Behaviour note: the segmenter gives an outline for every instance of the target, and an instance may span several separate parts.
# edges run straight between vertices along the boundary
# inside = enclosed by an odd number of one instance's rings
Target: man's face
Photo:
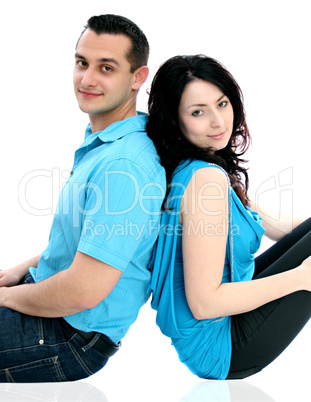
[[[93,117],[114,115],[115,112],[126,110],[128,105],[132,104],[134,95],[133,86],[135,79],[135,73],[130,72],[130,64],[126,56],[131,47],[131,41],[127,36],[123,35],[102,34],[98,35],[94,31],[87,29],[80,38],[76,49],[74,75],[74,87],[75,93],[80,109],[84,112],[90,114],[90,119]]]

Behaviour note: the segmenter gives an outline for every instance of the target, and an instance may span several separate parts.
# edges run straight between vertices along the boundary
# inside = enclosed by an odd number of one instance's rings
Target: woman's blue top
[[[171,339],[181,361],[194,373],[200,377],[214,379],[226,379],[229,372],[232,348],[231,337],[231,317],[227,316],[214,319],[198,320],[194,318],[188,306],[185,293],[182,248],[182,236],[183,226],[179,224],[180,204],[184,192],[191,178],[196,170],[211,166],[219,168],[219,166],[198,160],[192,161],[188,160],[179,165],[173,176],[172,185],[167,201],[166,209],[162,214],[160,233],[153,255],[150,266],[152,270],[151,289],[153,293],[151,306],[157,311],[157,324],[163,333]],[[222,282],[235,282],[251,280],[254,273],[254,253],[258,250],[264,232],[259,215],[243,205],[230,185],[228,194],[229,204],[229,233],[227,242],[225,263]],[[213,229],[219,233],[228,227],[211,228],[203,226],[203,221],[201,226],[191,228],[194,232],[204,230],[208,236]]]

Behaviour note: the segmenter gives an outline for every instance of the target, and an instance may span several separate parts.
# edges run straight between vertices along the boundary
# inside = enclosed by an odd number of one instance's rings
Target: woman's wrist
[[[302,264],[293,270],[297,275],[297,287],[296,291],[307,290],[308,290],[308,283],[309,281],[310,283],[310,278],[309,280],[308,275],[304,262]]]

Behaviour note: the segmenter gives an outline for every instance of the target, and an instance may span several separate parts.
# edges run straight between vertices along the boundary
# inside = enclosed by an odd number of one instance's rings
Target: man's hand
[[[0,287],[9,287],[17,285],[20,281],[21,278],[19,276],[14,269],[8,269],[6,270],[0,270]]]
[[[49,317],[62,317],[79,312],[83,310],[93,308],[109,295],[122,275],[122,271],[106,264],[83,253],[77,252],[72,265],[68,268],[42,281],[25,285],[6,287],[0,287],[0,307],[6,307],[22,313],[34,316]]]
[[[0,287],[11,287],[17,285],[29,272],[29,268],[32,267],[36,268],[38,264],[40,258],[40,254],[12,268],[4,270],[0,270]]]

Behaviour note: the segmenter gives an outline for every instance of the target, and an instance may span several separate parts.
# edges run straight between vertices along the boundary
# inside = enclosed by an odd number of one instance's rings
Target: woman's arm
[[[262,219],[262,224],[266,231],[265,234],[268,238],[274,241],[278,241],[296,227],[304,221],[305,219],[297,217],[289,216],[282,216],[280,217],[272,212],[261,208],[259,209],[257,204],[252,200],[250,200],[250,208],[254,211],[258,213]]]
[[[29,273],[29,268],[32,267],[37,268],[38,263],[41,256],[42,255],[38,255],[38,256],[32,258],[20,264],[15,267],[1,271],[0,272],[0,287],[5,286],[9,287],[17,285],[21,280],[21,279]]]
[[[221,283],[223,275],[228,231],[228,183],[225,174],[218,168],[208,167],[197,171],[192,178],[187,187],[182,200],[181,218],[183,226],[183,259],[186,297],[190,308],[195,318],[200,319],[206,319],[237,314],[249,311],[278,298],[299,290],[311,290],[311,262],[304,263],[302,267],[270,277],[251,281],[234,283]]]

